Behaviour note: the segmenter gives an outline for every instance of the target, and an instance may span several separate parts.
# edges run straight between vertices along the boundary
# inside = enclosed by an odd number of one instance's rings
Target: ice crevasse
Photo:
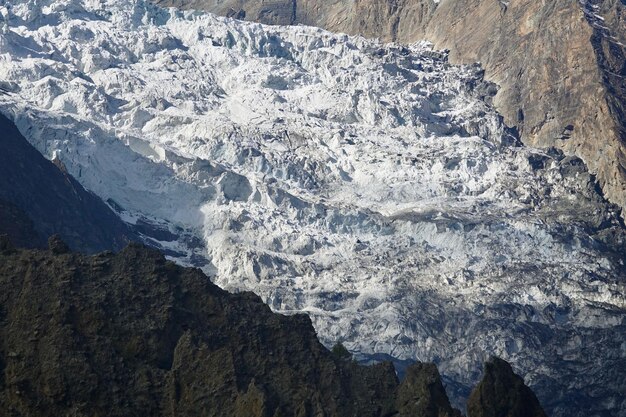
[[[233,291],[254,290],[278,313],[308,312],[323,343],[341,342],[360,357],[384,357],[436,361],[453,395],[461,402],[466,388],[479,378],[481,361],[493,353],[513,363],[553,415],[591,415],[578,404],[589,404],[592,412],[626,413],[624,396],[626,356],[624,233],[616,208],[607,203],[581,160],[555,151],[524,148],[490,103],[497,87],[484,80],[480,65],[449,65],[446,54],[423,42],[409,45],[387,44],[307,27],[274,27],[222,18],[203,13],[160,8],[141,1],[105,0],[12,0],[0,5],[0,111],[12,118],[29,141],[48,158],[58,157],[76,178],[144,232],[145,242],[163,249],[176,262],[202,267],[218,285]]]

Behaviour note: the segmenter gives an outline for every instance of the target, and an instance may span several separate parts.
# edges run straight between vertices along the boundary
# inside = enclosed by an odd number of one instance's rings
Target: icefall
[[[395,45],[303,27],[273,27],[221,18],[209,14],[162,9],[141,1],[103,0],[15,1],[0,6],[0,87],[9,94],[0,96],[0,110],[14,119],[23,133],[44,155],[58,157],[83,185],[111,203],[128,222],[149,222],[180,237],[173,239],[146,236],[147,242],[164,248],[178,262],[202,266],[219,285],[231,290],[255,290],[276,312],[308,312],[325,344],[341,341],[359,355],[387,354],[395,358],[436,361],[459,395],[478,379],[481,361],[492,353],[513,362],[554,415],[591,415],[613,404],[609,413],[623,416],[626,408],[621,392],[626,375],[615,377],[613,369],[625,369],[624,232],[615,208],[606,203],[581,160],[555,152],[524,148],[490,104],[495,87],[484,81],[480,66],[450,66],[445,52],[434,51],[429,44]],[[581,410],[576,400],[594,404],[595,410]],[[590,380],[596,387],[593,392],[583,389]]]

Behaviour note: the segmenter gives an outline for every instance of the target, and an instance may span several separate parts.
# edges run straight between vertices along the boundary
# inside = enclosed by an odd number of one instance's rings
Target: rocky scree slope
[[[8,119],[0,113],[0,234],[7,234],[16,245],[23,247],[44,247],[47,235],[58,234],[65,240],[72,249],[87,253],[92,253],[104,250],[120,250],[130,241],[138,238],[134,232],[97,196],[87,191],[65,171],[61,163],[57,166],[42,156],[20,133],[16,126]]]
[[[200,9],[225,15],[238,11],[240,18],[274,24],[302,24],[322,27],[329,30],[408,43],[428,39],[437,47],[450,49],[452,61],[460,63],[482,62],[486,71],[486,78],[502,87],[493,100],[509,126],[516,126],[526,144],[543,147],[554,146],[583,158],[599,181],[609,199],[624,208],[626,204],[626,5],[623,0],[557,0],[546,2],[530,0],[360,0],[356,1],[338,0],[320,2],[312,0],[155,0],[158,5]]]
[[[461,414],[451,408],[435,365],[418,363],[410,366],[405,379],[400,385],[390,362],[366,367],[331,353],[318,341],[307,315],[282,316],[274,313],[252,293],[230,294],[218,288],[198,269],[185,269],[169,261],[156,251],[134,244],[115,254],[108,252],[89,257],[70,253],[59,237],[51,237],[48,251],[14,249],[3,235],[0,239],[0,408],[5,416],[105,415],[110,416],[240,416],[244,417],[281,416],[386,416],[453,417]],[[514,395],[519,386],[498,385],[498,394]],[[486,415],[480,405],[470,416]],[[506,410],[519,412],[518,404]],[[534,411],[529,401],[526,409]]]
[[[326,346],[341,341],[361,359],[381,354],[397,359],[436,361],[456,402],[462,402],[479,378],[482,362],[493,354],[512,361],[554,415],[623,415],[625,316],[624,230],[616,207],[606,202],[582,160],[554,150],[542,151],[522,146],[490,104],[496,86],[484,81],[481,67],[449,65],[446,54],[423,43],[401,46],[304,27],[269,27],[196,12],[165,10],[141,1],[6,1],[0,41],[0,82],[7,94],[0,96],[0,108],[43,155],[59,158],[75,178],[110,204],[130,225],[156,225],[162,230],[149,241],[181,264],[201,266],[223,289],[255,291],[273,310],[285,313],[307,312]]]

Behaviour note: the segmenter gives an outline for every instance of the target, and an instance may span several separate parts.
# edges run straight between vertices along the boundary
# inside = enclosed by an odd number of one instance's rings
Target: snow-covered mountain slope
[[[152,223],[149,242],[160,246],[181,263],[202,266],[224,289],[256,291],[276,312],[309,312],[324,343],[340,341],[360,355],[387,354],[395,358],[436,361],[453,390],[478,381],[482,359],[493,353],[512,362],[554,416],[626,415],[626,321],[624,232],[614,208],[606,203],[580,159],[522,147],[489,103],[496,87],[483,82],[479,66],[449,66],[445,53],[434,51],[426,44],[389,45],[305,27],[268,27],[198,13],[164,10],[136,0],[15,0],[3,3],[0,42],[0,110],[11,117],[29,140],[47,157],[57,156],[80,182],[114,206],[128,222]]]

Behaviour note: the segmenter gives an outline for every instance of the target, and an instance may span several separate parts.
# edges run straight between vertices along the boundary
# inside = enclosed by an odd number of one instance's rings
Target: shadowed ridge
[[[409,366],[406,371],[406,375],[399,388],[397,396],[396,405],[402,415],[426,417],[461,417],[460,411],[452,408],[447,396],[439,373],[436,366],[431,363],[416,363]]]
[[[45,247],[46,237],[57,233],[73,250],[90,253],[106,250],[119,250],[131,240],[137,239],[128,228],[99,197],[84,189],[71,175],[43,157],[20,133],[12,121],[0,114],[0,233],[8,234],[15,245],[22,247]]]
[[[489,361],[485,363],[482,380],[470,395],[467,407],[468,417],[547,417],[534,393],[524,383],[523,379],[515,373],[509,363],[493,356]]]
[[[259,417],[288,416],[457,417],[461,413],[451,408],[435,365],[418,363],[409,367],[405,380],[400,385],[391,362],[387,362],[367,367],[329,351],[319,341],[307,315],[282,316],[273,312],[253,293],[231,294],[217,287],[198,269],[180,267],[165,259],[160,252],[132,243],[118,253],[106,252],[93,256],[68,253],[62,239],[52,236],[49,251],[14,249],[5,236],[0,238],[0,408],[8,417],[23,416],[93,415],[120,416],[212,416]],[[505,372],[504,392],[518,392],[517,380]]]

